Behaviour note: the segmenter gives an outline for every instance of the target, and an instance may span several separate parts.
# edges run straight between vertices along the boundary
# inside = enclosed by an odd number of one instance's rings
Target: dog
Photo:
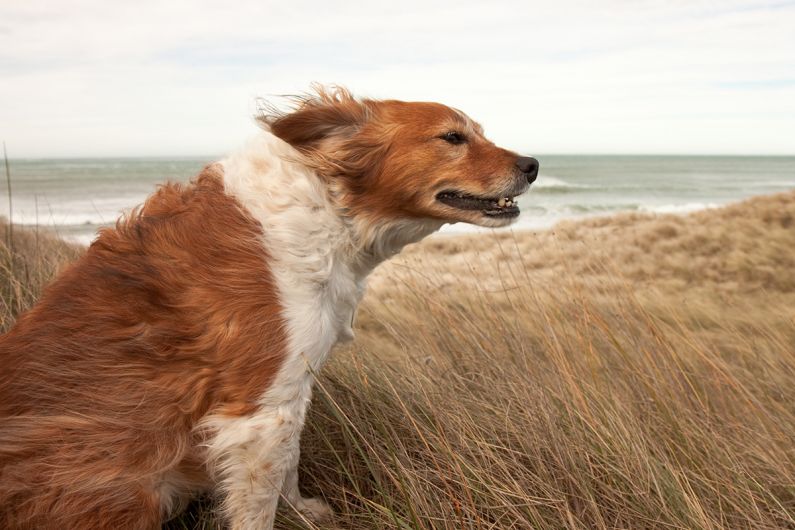
[[[8,529],[156,529],[200,493],[213,492],[230,529],[272,529],[279,499],[315,521],[330,517],[331,509],[322,499],[301,497],[298,487],[299,440],[311,399],[313,381],[335,344],[353,339],[352,321],[369,273],[383,261],[448,223],[463,222],[489,227],[506,227],[520,215],[515,197],[525,192],[538,174],[538,161],[496,146],[485,138],[481,127],[462,112],[441,104],[356,98],[346,89],[317,87],[283,111],[267,106],[257,118],[264,130],[243,149],[206,168],[187,185],[165,184],[112,227],[101,230],[84,255],[52,282],[39,300],[0,341],[0,527]]]

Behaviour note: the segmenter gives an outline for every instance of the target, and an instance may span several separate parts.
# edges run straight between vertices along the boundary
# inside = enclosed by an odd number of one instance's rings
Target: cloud
[[[301,92],[313,81],[341,83],[364,95],[441,101],[463,109],[484,124],[495,141],[525,152],[636,152],[795,153],[795,86],[790,82],[795,63],[795,2],[706,1],[672,2],[514,2],[437,4],[428,2],[371,2],[366,6],[315,1],[163,2],[58,1],[20,2],[0,8],[0,134],[18,156],[222,154],[254,131],[251,115],[255,96]]]

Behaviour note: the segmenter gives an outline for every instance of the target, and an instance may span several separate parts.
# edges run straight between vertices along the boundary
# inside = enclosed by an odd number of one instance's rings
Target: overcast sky
[[[363,96],[440,101],[458,107],[483,124],[488,135],[499,144],[528,153],[676,153],[795,154],[795,1],[691,0],[674,1],[498,2],[369,1],[357,4],[328,1],[224,1],[0,0],[0,139],[6,140],[11,157],[150,155],[220,155],[239,144],[256,131],[252,119],[256,97],[305,91],[312,81],[342,84]]]

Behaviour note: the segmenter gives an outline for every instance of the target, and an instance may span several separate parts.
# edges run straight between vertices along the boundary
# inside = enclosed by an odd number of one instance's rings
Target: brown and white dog
[[[207,168],[188,185],[165,184],[113,228],[103,230],[84,255],[51,284],[35,307],[20,317],[14,328],[0,339],[0,528],[97,529],[156,528],[198,492],[213,490],[218,496],[231,529],[272,529],[278,498],[318,520],[331,512],[322,500],[302,498],[298,490],[299,439],[310,400],[314,377],[336,343],[352,338],[351,322],[369,273],[382,261],[449,222],[466,222],[491,227],[506,226],[520,214],[513,198],[526,190],[537,174],[538,162],[496,146],[484,137],[481,127],[461,112],[440,104],[355,99],[347,90],[322,90],[299,100],[289,113],[270,112],[259,117],[266,130],[243,150]]]

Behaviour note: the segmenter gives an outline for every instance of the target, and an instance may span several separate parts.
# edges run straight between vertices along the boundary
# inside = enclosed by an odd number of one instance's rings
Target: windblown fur
[[[517,155],[485,140],[480,127],[459,111],[437,104],[355,99],[348,91],[318,89],[317,94],[297,99],[289,112],[265,110],[260,118],[265,130],[243,149],[204,169],[189,185],[165,184],[113,228],[103,229],[86,253],[51,284],[37,305],[21,317],[11,331],[0,338],[0,524],[1,528],[157,528],[196,494],[210,490],[217,496],[230,527],[237,529],[271,528],[279,499],[318,521],[331,513],[323,500],[302,498],[298,490],[299,443],[315,376],[336,343],[354,338],[351,323],[370,271],[380,262],[449,222],[463,221],[498,227],[510,223],[507,209],[490,214],[439,202],[440,193],[461,195],[460,204],[491,204],[499,197],[522,192],[533,178],[517,165]],[[449,134],[453,130],[467,141],[464,145]]]

